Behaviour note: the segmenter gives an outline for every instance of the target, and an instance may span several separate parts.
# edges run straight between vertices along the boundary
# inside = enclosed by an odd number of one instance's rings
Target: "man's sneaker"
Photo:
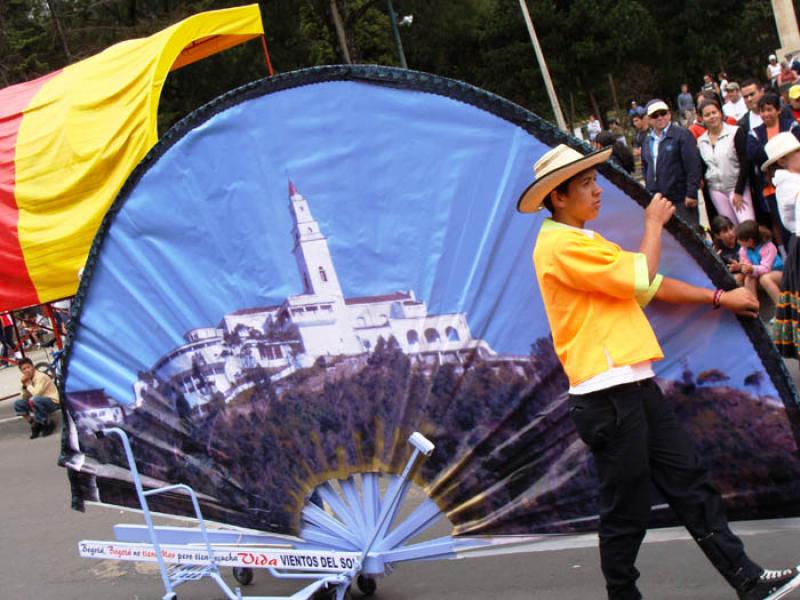
[[[41,433],[42,437],[46,437],[53,433],[55,429],[55,423],[53,420],[49,420],[41,426]]]
[[[37,422],[33,421],[32,423],[31,421],[31,430],[30,439],[34,439],[40,436],[40,435],[42,431],[42,426]]]
[[[773,594],[800,574],[797,568],[788,568],[790,569],[774,570],[765,569],[756,581],[752,588],[746,591],[739,591],[739,598],[746,600],[761,600]]]

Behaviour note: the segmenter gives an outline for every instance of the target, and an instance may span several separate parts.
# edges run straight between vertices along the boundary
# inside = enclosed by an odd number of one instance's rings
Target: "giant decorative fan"
[[[127,507],[136,502],[120,445],[93,433],[116,424],[130,435],[139,467],[149,485],[184,482],[198,491],[205,516],[233,526],[302,536],[338,548],[358,548],[347,521],[371,514],[383,478],[395,477],[409,455],[404,439],[419,430],[437,445],[434,453],[412,476],[428,497],[417,524],[444,514],[458,535],[592,531],[596,514],[592,464],[566,413],[566,380],[553,352],[530,257],[542,216],[518,215],[514,201],[532,178],[531,164],[555,142],[581,146],[522,108],[465,84],[420,73],[373,67],[329,67],[282,75],[232,92],[186,118],[153,150],[128,181],[96,238],[79,296],[65,384],[70,423],[64,458],[82,498]],[[778,517],[800,513],[800,469],[796,449],[797,408],[793,387],[761,324],[703,308],[652,305],[648,310],[668,358],[657,365],[661,383],[702,450],[735,518]],[[637,249],[647,193],[612,164],[601,167],[605,209],[595,228],[629,248]],[[664,242],[662,272],[708,287],[726,283],[725,269],[686,225],[674,222]],[[153,502],[163,512],[187,515],[191,508],[185,496],[174,494]],[[314,521],[318,503],[341,515],[338,521]],[[659,522],[670,522],[668,508],[657,509]],[[423,527],[396,536],[403,541]]]

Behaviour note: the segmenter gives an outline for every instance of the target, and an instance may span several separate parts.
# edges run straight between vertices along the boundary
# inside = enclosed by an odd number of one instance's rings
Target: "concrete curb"
[[[30,426],[20,416],[9,416],[0,418],[0,434],[6,435],[7,434],[13,434],[13,435],[30,433]]]

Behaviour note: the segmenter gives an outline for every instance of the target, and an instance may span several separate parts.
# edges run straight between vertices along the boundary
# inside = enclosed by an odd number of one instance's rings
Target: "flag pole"
[[[262,46],[266,62],[267,69],[268,69],[269,76],[273,76],[274,74],[273,68],[271,63],[270,56],[268,51],[266,39],[265,34],[262,34],[261,37]]]

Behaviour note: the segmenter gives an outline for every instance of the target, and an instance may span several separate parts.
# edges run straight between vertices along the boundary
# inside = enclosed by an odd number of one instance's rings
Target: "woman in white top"
[[[746,150],[746,135],[741,128],[724,122],[719,104],[712,100],[705,99],[700,106],[700,114],[707,130],[698,140],[698,147],[704,166],[705,196],[711,200],[718,213],[728,218],[736,225],[746,220],[755,220],[753,205],[747,179],[749,168],[749,161]]]
[[[769,62],[766,69],[767,75],[768,80],[770,81],[771,85],[777,87],[777,79],[781,72],[781,67],[777,59],[776,55],[773,54],[769,56]]]

